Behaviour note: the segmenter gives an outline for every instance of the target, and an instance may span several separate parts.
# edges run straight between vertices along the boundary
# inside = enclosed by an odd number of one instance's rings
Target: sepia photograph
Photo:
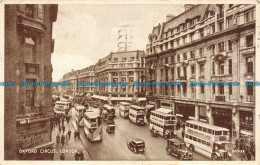
[[[233,163],[242,161],[253,162],[257,161],[256,146],[256,120],[259,120],[256,111],[256,89],[260,84],[256,79],[257,65],[256,55],[257,41],[256,21],[257,17],[257,2],[245,4],[214,1],[206,4],[201,1],[187,4],[184,2],[176,4],[171,1],[167,3],[104,3],[75,4],[71,1],[55,2],[23,2],[3,4],[3,36],[4,50],[1,59],[4,65],[3,75],[0,80],[0,87],[4,93],[3,104],[3,161],[26,161],[37,160],[42,162],[47,161],[165,161],[175,162],[189,161],[229,161]]]

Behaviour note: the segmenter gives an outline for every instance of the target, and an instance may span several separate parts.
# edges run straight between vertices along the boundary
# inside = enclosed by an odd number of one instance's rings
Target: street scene
[[[5,160],[103,161],[256,161],[255,144],[255,117],[256,87],[259,82],[255,79],[256,69],[255,47],[256,29],[256,4],[132,4],[14,4],[5,4],[5,80],[0,83],[4,86]]]

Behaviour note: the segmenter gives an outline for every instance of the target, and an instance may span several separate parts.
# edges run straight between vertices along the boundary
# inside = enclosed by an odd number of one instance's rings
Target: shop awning
[[[253,132],[251,132],[244,130],[240,130],[240,133],[248,136],[253,136]]]
[[[144,97],[140,97],[142,98],[138,98],[138,101],[146,101],[146,98]]]
[[[111,99],[109,100],[114,101],[131,101],[132,99],[132,97],[111,97]]]

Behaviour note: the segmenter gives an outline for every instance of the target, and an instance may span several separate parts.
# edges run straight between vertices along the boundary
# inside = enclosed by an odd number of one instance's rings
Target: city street
[[[80,128],[80,133],[82,141],[92,160],[163,160],[161,161],[170,160],[179,160],[175,157],[171,156],[167,154],[166,150],[167,142],[165,138],[159,137],[151,137],[148,125],[144,126],[138,126],[132,123],[130,123],[128,119],[125,119],[119,116],[118,107],[116,107],[116,113],[117,117],[115,119],[115,124],[116,128],[115,130],[115,134],[107,134],[106,129],[107,124],[104,122],[103,129],[103,134],[101,142],[89,142],[85,135],[83,128]],[[127,146],[127,142],[135,138],[139,138],[145,141],[146,152],[143,154],[136,154],[130,150],[129,150]],[[193,156],[193,160],[208,160],[207,158],[194,152]],[[72,110],[72,120],[75,120],[75,112],[73,107]]]

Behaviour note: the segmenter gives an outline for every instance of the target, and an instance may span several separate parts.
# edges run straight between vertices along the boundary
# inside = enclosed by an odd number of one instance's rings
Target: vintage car
[[[183,160],[190,160],[194,157],[193,156],[192,152],[188,151],[188,150],[185,145],[185,143],[177,139],[168,139],[167,141],[167,145],[166,150],[169,155],[172,155],[177,157],[178,159]]]
[[[127,143],[128,148],[135,153],[137,153],[135,154],[142,152],[140,153],[144,153],[146,149],[145,148],[145,142],[143,140],[139,139],[135,139]]]
[[[108,125],[106,129],[107,133],[111,134],[109,133],[115,133],[115,125],[111,125],[113,124],[109,125]]]

